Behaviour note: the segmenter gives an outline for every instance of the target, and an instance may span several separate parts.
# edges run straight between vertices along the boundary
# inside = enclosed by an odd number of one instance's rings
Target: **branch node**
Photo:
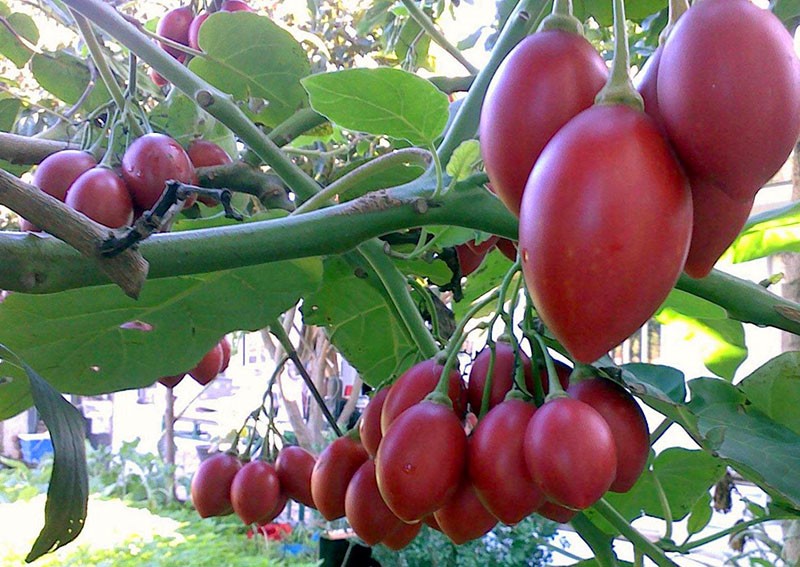
[[[207,109],[213,105],[215,101],[214,95],[208,90],[203,89],[197,91],[195,95],[195,99],[199,106],[204,109]]]

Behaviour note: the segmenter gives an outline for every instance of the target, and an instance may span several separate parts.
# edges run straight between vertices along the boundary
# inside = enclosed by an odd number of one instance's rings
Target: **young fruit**
[[[490,513],[480,501],[473,485],[468,478],[464,477],[454,495],[440,508],[433,514],[441,530],[454,544],[459,545],[478,538],[489,532],[497,523],[497,518]]]
[[[394,419],[407,409],[421,401],[434,390],[440,378],[443,366],[433,359],[429,359],[416,364],[404,372],[392,386],[391,390],[385,399],[381,413],[381,429],[384,435]],[[459,419],[466,414],[466,391],[460,375],[457,370],[452,370],[449,377],[448,395],[453,405],[453,410]]]
[[[164,190],[166,182],[170,180],[191,184],[196,182],[194,168],[187,154],[177,141],[163,134],[151,133],[136,139],[128,148],[122,158],[122,176],[130,192],[135,205],[143,209],[149,209],[157,202]]]
[[[391,423],[380,444],[376,459],[378,485],[383,499],[395,515],[405,522],[415,522],[439,509],[454,493],[464,472],[467,444],[466,435],[459,419],[450,407],[425,399],[402,413]]]
[[[691,235],[692,207],[687,179],[653,120],[643,113],[623,105],[597,105],[581,113],[556,134],[539,157],[526,186],[520,217],[520,244],[525,281],[541,319],[578,362],[591,363],[636,331],[660,306],[679,277],[685,260]]]
[[[284,446],[279,453],[275,463],[275,467],[283,492],[290,498],[309,507],[315,508],[311,490],[311,479],[316,459],[311,453],[299,446]]]
[[[767,10],[757,7],[748,0],[706,0],[696,3],[680,18],[665,42],[658,70],[657,92],[659,109],[670,140],[683,164],[692,175],[717,183],[732,199],[748,202],[787,160],[800,134],[800,66],[791,36],[778,18]]]
[[[368,455],[359,441],[347,436],[343,436],[332,442],[319,456],[312,471],[311,480],[311,493],[316,509],[328,520],[333,520],[345,516],[345,499],[347,487],[352,477],[362,464],[368,459]]]
[[[278,476],[273,466],[265,461],[258,460],[246,463],[236,474],[231,484],[230,493],[231,503],[234,511],[242,520],[245,524],[264,523],[275,517],[273,513],[281,501],[281,487]]]
[[[161,36],[174,41],[183,45],[189,45],[189,28],[194,18],[194,14],[190,6],[184,6],[168,11],[159,21],[156,30],[157,34]],[[166,52],[175,57],[183,56],[184,52],[160,42],[158,43]]]
[[[480,420],[468,439],[468,474],[483,505],[498,519],[509,526],[515,524],[534,512],[545,500],[544,495],[535,484],[528,470],[523,451],[525,429],[537,409],[534,405],[518,399],[509,399],[496,406]]]
[[[377,391],[367,405],[362,414],[359,425],[359,432],[362,444],[370,456],[374,458],[377,452],[382,437],[381,422],[381,415],[384,402],[390,390],[390,387],[384,387]]]
[[[632,488],[644,470],[650,449],[650,439],[648,426],[641,408],[634,398],[625,389],[608,379],[592,378],[572,384],[568,390],[570,396],[587,404],[599,413],[609,426],[614,440],[617,460],[616,476],[610,487],[611,492],[626,492]]]
[[[570,119],[593,104],[595,97],[606,81],[608,74],[606,64],[588,41],[579,34],[559,30],[547,30],[528,36],[512,50],[497,70],[488,88],[481,112],[480,125],[481,152],[493,189],[511,212],[519,215],[523,192],[530,173],[545,145]]]
[[[367,545],[372,546],[378,543],[389,533],[400,527],[403,522],[393,514],[381,497],[376,480],[374,460],[370,459],[363,463],[353,476],[347,487],[345,499],[345,510],[348,521],[355,532]]]
[[[201,385],[205,385],[212,381],[219,373],[222,365],[223,355],[221,346],[217,343],[198,363],[195,367],[189,370],[188,374]]]
[[[527,466],[533,480],[547,498],[563,506],[577,510],[588,508],[603,496],[615,479],[617,466],[615,442],[611,429],[601,415],[586,403],[570,398],[556,398],[546,403],[537,410],[529,422],[525,431],[523,449]]]
[[[192,502],[199,515],[203,518],[228,515],[233,512],[230,496],[230,491],[232,482],[242,465],[240,460],[235,456],[228,453],[218,453],[202,461],[191,482],[191,496]]]
[[[128,189],[120,177],[110,169],[103,167],[96,167],[87,171],[77,178],[67,193],[65,203],[98,223],[111,228],[118,228],[130,225],[133,221],[133,207]]]

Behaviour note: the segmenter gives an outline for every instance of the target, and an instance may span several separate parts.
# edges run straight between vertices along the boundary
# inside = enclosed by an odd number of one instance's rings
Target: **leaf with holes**
[[[314,75],[303,79],[302,83],[309,94],[312,107],[335,123],[346,129],[407,140],[414,145],[430,145],[445,127],[448,116],[448,100],[446,95],[425,79],[400,69],[377,68],[373,69],[352,69]]]
[[[248,103],[251,116],[257,121],[269,126],[275,126],[307,104],[307,97],[299,81],[310,72],[309,60],[304,50],[291,34],[266,17],[253,13],[240,11],[232,13],[216,12],[208,18],[200,29],[198,41],[206,56],[193,58],[189,65],[190,69],[211,84],[242,102]]]
[[[158,377],[173,375],[193,367],[224,333],[239,329],[256,330],[268,325],[281,313],[292,306],[305,294],[316,289],[321,278],[321,260],[309,258],[191,276],[149,280],[138,300],[129,299],[115,286],[94,287],[46,295],[13,294],[0,304],[0,341],[21,357],[60,391],[84,395],[91,395],[151,385]],[[0,419],[6,418],[29,406],[31,401],[28,380],[7,370],[3,375],[11,379],[0,385]]]

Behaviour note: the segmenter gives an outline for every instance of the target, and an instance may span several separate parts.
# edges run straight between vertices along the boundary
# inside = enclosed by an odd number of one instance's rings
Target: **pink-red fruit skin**
[[[311,482],[311,493],[316,508],[324,518],[331,521],[343,517],[346,512],[345,507],[346,489],[352,477],[362,464],[369,458],[361,443],[348,436],[344,436],[333,441],[319,456],[312,471]]]
[[[149,133],[135,140],[128,148],[122,158],[122,176],[130,192],[135,206],[144,209],[149,209],[156,203],[163,192],[167,181],[172,180],[189,184],[195,183],[196,179],[194,168],[185,150],[173,139],[163,134]]]
[[[104,167],[96,167],[85,172],[71,185],[66,197],[65,203],[98,223],[110,228],[118,228],[129,226],[133,220],[133,206],[128,189],[122,179],[113,171]]]
[[[191,492],[192,502],[199,515],[203,518],[214,516],[222,516],[231,514],[233,510],[230,498],[230,488],[235,476],[241,468],[241,461],[236,457],[227,453],[218,453],[202,461],[191,481]]]
[[[310,452],[298,446],[286,446],[281,449],[276,460],[275,467],[283,491],[292,499],[305,505],[313,508],[315,507],[311,491],[311,478],[316,459]]]
[[[238,472],[231,483],[231,503],[234,511],[245,524],[260,523],[268,521],[281,500],[281,488],[277,473],[270,463],[258,460],[247,462]]]

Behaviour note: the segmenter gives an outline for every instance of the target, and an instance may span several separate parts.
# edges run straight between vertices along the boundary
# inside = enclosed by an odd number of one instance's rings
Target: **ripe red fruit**
[[[65,203],[74,209],[84,214],[92,220],[110,228],[118,228],[130,225],[133,221],[133,207],[128,189],[122,179],[113,171],[104,167],[96,167],[85,172],[71,185],[66,197]]]
[[[188,32],[188,45],[195,50],[199,50],[198,38],[200,27],[210,15],[210,13],[204,12],[197,15],[191,22]]]
[[[170,180],[191,184],[196,182],[194,168],[187,154],[177,141],[163,134],[151,133],[138,138],[129,146],[122,159],[122,176],[130,192],[136,206],[147,210],[157,202],[164,190],[166,182]]]
[[[348,436],[344,436],[333,441],[319,456],[312,471],[311,480],[311,493],[316,509],[328,520],[333,520],[345,516],[345,497],[348,484],[355,473],[364,462],[369,458],[361,443]]]
[[[666,40],[659,65],[657,92],[659,109],[670,139],[682,163],[692,175],[715,182],[733,199],[749,201],[786,161],[800,134],[800,67],[791,36],[776,16],[746,0],[706,0],[695,4],[678,21]]]
[[[569,509],[550,501],[545,501],[537,511],[538,514],[557,523],[569,523],[578,513],[578,511]]]
[[[384,402],[389,392],[390,387],[384,387],[377,391],[367,405],[362,414],[359,426],[359,432],[362,444],[370,456],[374,458],[377,452],[382,437],[381,422],[381,415]]]
[[[615,492],[626,492],[632,488],[643,471],[648,457],[650,446],[649,429],[641,408],[634,398],[622,387],[608,379],[592,378],[571,385],[568,390],[570,396],[589,405],[601,415],[608,425],[614,438],[617,460],[616,476],[609,489]]]
[[[535,405],[516,399],[509,399],[496,406],[480,420],[468,439],[468,474],[481,501],[492,514],[505,524],[513,525],[534,512],[545,500],[544,495],[535,484],[528,470],[523,451],[524,434],[527,426],[536,409]]]
[[[311,490],[311,479],[316,459],[311,453],[299,446],[284,446],[279,453],[275,465],[282,489],[288,497],[309,507],[315,508]]]
[[[242,11],[251,12],[255,11],[247,3],[241,0],[225,0],[220,7],[220,11],[233,12]]]
[[[241,467],[241,461],[235,456],[228,453],[218,453],[201,462],[199,467],[192,479],[191,486],[191,494],[192,502],[199,515],[203,518],[214,516],[223,516],[233,513],[230,497],[230,491],[233,480]]]
[[[385,433],[378,450],[376,461],[378,486],[386,504],[404,522],[414,522],[439,509],[454,493],[464,472],[467,444],[466,436],[459,419],[450,408],[432,401],[425,400],[409,408],[395,419]]]
[[[578,362],[591,363],[632,334],[658,309],[681,274],[691,236],[692,208],[687,181],[670,148],[650,117],[629,107],[620,105],[597,105],[579,114],[555,135],[540,156],[528,180],[520,217],[520,245],[525,281],[541,319]]]
[[[281,487],[278,476],[273,466],[265,461],[258,460],[246,463],[236,474],[231,484],[230,493],[231,503],[234,511],[242,520],[245,524],[258,523],[264,523],[275,516],[271,516],[281,500]]]
[[[171,40],[184,45],[189,45],[189,28],[194,18],[194,14],[190,6],[184,6],[168,11],[159,21],[156,30],[157,34]],[[166,52],[175,57],[183,56],[184,52],[160,42],[158,43]]]
[[[607,423],[599,413],[586,403],[570,398],[557,398],[546,403],[535,412],[526,429],[523,447],[526,462],[532,478],[548,499],[569,508],[580,510],[585,509],[601,498],[611,485],[616,475],[617,461],[614,437]]]
[[[456,253],[461,271],[461,276],[468,276],[476,271],[482,264],[488,252],[488,250],[480,252],[476,252],[474,248],[467,243],[463,244],[460,244],[455,247]]]
[[[150,68],[148,71],[148,75],[153,83],[158,87],[162,88],[169,84],[169,81],[168,81],[154,69]]]
[[[515,262],[517,258],[517,243],[518,242],[503,238],[500,238],[497,243],[496,246],[499,251],[511,261]]]
[[[485,240],[478,244],[474,239],[466,242],[465,245],[472,251],[476,254],[487,254],[496,244],[500,237],[495,236],[491,236]]]
[[[486,509],[479,499],[473,485],[468,478],[464,477],[454,495],[440,508],[433,514],[441,530],[454,544],[459,545],[478,538],[489,532],[497,523],[497,518]]]
[[[345,499],[346,516],[351,526],[358,536],[368,545],[372,546],[380,542],[385,535],[399,528],[403,522],[395,516],[385,503],[379,492],[375,474],[375,462],[370,459],[363,463],[353,476],[347,487]]]
[[[222,348],[218,343],[199,361],[197,365],[188,372],[191,377],[201,385],[205,385],[212,381],[219,374],[223,358]]]
[[[62,150],[47,157],[39,164],[33,175],[33,185],[64,203],[69,188],[79,176],[97,165],[97,161],[90,153],[77,150]]]
[[[195,168],[214,166],[226,164],[232,162],[232,160],[225,150],[215,143],[204,140],[195,140],[189,146],[187,152],[190,159]]]
[[[158,382],[168,388],[174,388],[177,384],[181,382],[185,376],[185,372],[177,375],[158,378]]]
[[[546,144],[570,119],[593,104],[596,95],[605,83],[608,75],[606,64],[588,41],[578,34],[559,30],[548,30],[528,36],[515,47],[499,67],[490,84],[483,105],[480,122],[481,152],[493,189],[510,211],[519,215],[522,198],[530,172]]]
[[[418,534],[422,526],[422,522],[418,522],[412,524],[402,523],[399,527],[385,535],[381,543],[388,548],[395,551],[399,551],[409,545]]]
[[[404,372],[393,385],[385,400],[381,413],[381,428],[384,435],[392,421],[404,411],[421,401],[434,390],[440,378],[443,367],[433,359],[429,359],[416,364]],[[453,405],[453,410],[460,419],[466,414],[466,391],[460,375],[457,370],[452,370],[449,377],[449,383],[448,394]]]
[[[230,343],[226,337],[222,337],[219,342],[223,354],[221,367],[220,372],[224,372],[228,367],[230,362],[231,356],[231,347]]]

